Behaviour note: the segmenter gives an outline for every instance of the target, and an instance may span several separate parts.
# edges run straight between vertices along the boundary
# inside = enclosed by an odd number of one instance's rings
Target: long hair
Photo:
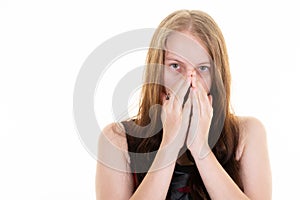
[[[152,65],[164,65],[164,61],[165,51],[163,47],[168,36],[168,31],[161,30],[172,30],[180,32],[186,31],[190,33],[195,37],[200,39],[207,50],[213,64],[212,83],[210,92],[214,98],[213,105],[213,116],[209,133],[209,143],[218,161],[239,187],[243,190],[243,186],[239,173],[239,162],[235,159],[235,155],[239,139],[239,123],[236,116],[232,112],[230,108],[230,89],[231,79],[227,51],[224,39],[220,29],[213,19],[207,14],[203,12],[194,10],[180,10],[172,13],[163,20],[154,34],[148,52],[146,60],[146,66],[143,79],[145,83],[142,88],[138,112],[135,120],[135,124],[142,127],[151,124],[147,132],[143,132],[144,136],[132,143],[134,138],[130,137],[131,151],[139,153],[147,153],[156,151],[159,147],[162,139],[163,130],[148,138],[147,134],[151,135],[155,131],[157,132],[156,128],[162,126],[161,118],[161,110],[157,109],[150,112],[151,107],[158,104],[162,105],[160,94],[165,91],[164,85],[154,83],[161,82],[164,73],[163,68]],[[210,199],[207,191],[199,174],[194,174],[190,179],[189,183],[193,199]],[[147,173],[137,173],[137,185],[141,182]],[[131,166],[135,167],[139,163],[131,163]],[[193,161],[188,150],[189,159]],[[151,163],[153,159],[149,158]],[[215,136],[216,132],[220,133]]]

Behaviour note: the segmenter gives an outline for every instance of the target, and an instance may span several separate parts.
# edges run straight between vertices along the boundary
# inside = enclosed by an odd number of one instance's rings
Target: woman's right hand
[[[186,139],[187,131],[189,123],[191,108],[191,100],[190,95],[187,99],[183,107],[184,99],[186,94],[190,88],[191,81],[190,79],[186,79],[182,77],[172,86],[169,86],[169,88],[166,88],[168,95],[164,94],[162,96],[163,101],[162,106],[162,110],[161,117],[163,125],[163,134],[162,138],[161,147],[172,148],[172,151],[179,151],[184,144]]]

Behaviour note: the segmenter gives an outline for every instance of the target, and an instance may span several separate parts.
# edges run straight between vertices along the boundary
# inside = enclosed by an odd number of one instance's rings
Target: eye
[[[209,67],[207,66],[200,66],[199,65],[198,70],[204,72],[209,70]]]
[[[177,70],[181,69],[180,68],[180,66],[178,64],[174,63],[169,65],[172,69]]]

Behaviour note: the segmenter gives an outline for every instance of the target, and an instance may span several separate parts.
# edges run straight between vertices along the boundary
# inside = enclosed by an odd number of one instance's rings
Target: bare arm
[[[99,139],[99,148],[97,169],[96,178],[96,192],[98,200],[103,199],[125,199],[138,200],[142,199],[161,200],[166,198],[168,190],[173,173],[178,154],[185,141],[191,108],[191,103],[188,99],[182,109],[184,96],[191,83],[182,78],[176,84],[173,91],[169,92],[171,95],[167,101],[165,97],[163,97],[163,101],[161,117],[162,119],[164,132],[162,138],[161,145],[147,174],[135,192],[133,194],[133,182],[129,166],[130,161],[129,161],[126,137],[124,127],[123,130],[118,130],[114,124],[107,126],[103,131]],[[177,96],[175,92],[179,91]]]
[[[271,199],[271,173],[268,155],[266,137],[266,133],[264,128],[260,121],[254,118],[241,118],[241,134],[244,138],[243,142],[244,146],[243,151],[239,150],[236,154],[241,154],[241,168],[240,170],[242,181],[244,185],[244,192],[239,189],[239,188],[219,163],[214,155],[211,151],[208,145],[208,135],[213,111],[212,104],[212,96],[207,94],[202,85],[198,80],[194,79],[192,81],[192,99],[193,113],[190,130],[188,135],[187,144],[193,156],[202,179],[209,194],[212,199],[222,199],[239,200],[243,199],[266,200]]]
[[[244,148],[241,159],[241,175],[244,186],[244,194],[239,188],[219,163],[213,153],[211,153],[203,159],[199,159],[199,156],[193,155],[195,159],[199,172],[212,199],[235,199],[239,200],[243,199],[264,200],[271,200],[271,173],[268,155],[265,130],[260,122],[253,118],[248,118],[245,122],[246,139]]]
[[[271,170],[268,152],[266,132],[261,122],[254,118],[244,118],[245,128],[245,135],[246,135],[244,151],[241,157],[241,176],[243,181],[245,193],[250,199],[261,200],[259,199],[268,200],[272,199],[272,179]]]
[[[139,186],[136,191],[130,199],[133,200],[138,200],[142,199],[149,200],[165,200],[167,195],[168,190],[174,169],[176,161],[177,156],[172,159],[172,161],[168,160],[170,159],[170,154],[171,152],[163,150],[159,150],[149,171]],[[167,164],[166,166],[163,166],[162,163]],[[172,153],[174,156],[173,152]]]
[[[131,199],[133,200],[137,199],[162,200],[166,199],[167,194],[170,183],[173,173],[179,151],[183,145],[185,141],[191,108],[191,102],[190,97],[186,102],[182,110],[183,98],[190,84],[182,79],[175,87],[175,91],[179,91],[178,96],[180,100],[179,101],[173,92],[168,100],[163,100],[163,108],[161,116],[162,116],[163,128],[164,131],[162,141],[159,149],[151,166],[149,171],[142,182],[133,195]]]
[[[132,174],[131,176],[127,148],[127,143],[124,131],[118,128],[117,124],[112,123],[104,128],[99,138],[98,149],[98,160],[96,170],[96,199],[99,200],[110,199],[123,200],[127,200],[131,197],[133,189],[133,185]]]
[[[96,194],[97,200],[109,199],[124,200],[133,199],[165,199],[167,194],[167,193],[174,169],[177,156],[176,149],[164,148],[167,145],[161,144],[161,148],[158,151],[149,171],[140,185],[133,194],[133,179],[129,168],[127,148],[125,133],[116,133],[113,123],[104,129],[100,138],[99,139],[99,161],[97,162],[96,177]]]

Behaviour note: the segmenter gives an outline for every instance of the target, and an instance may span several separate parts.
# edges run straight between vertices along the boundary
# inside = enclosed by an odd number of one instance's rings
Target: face
[[[200,82],[208,94],[211,87],[211,69],[212,71],[211,61],[210,57],[199,39],[196,38],[189,33],[185,32],[177,32],[171,34],[167,39],[165,49],[165,54],[164,63],[165,67],[164,74],[164,83],[166,87],[170,86],[175,85],[179,78],[184,78],[188,80],[195,79]]]

